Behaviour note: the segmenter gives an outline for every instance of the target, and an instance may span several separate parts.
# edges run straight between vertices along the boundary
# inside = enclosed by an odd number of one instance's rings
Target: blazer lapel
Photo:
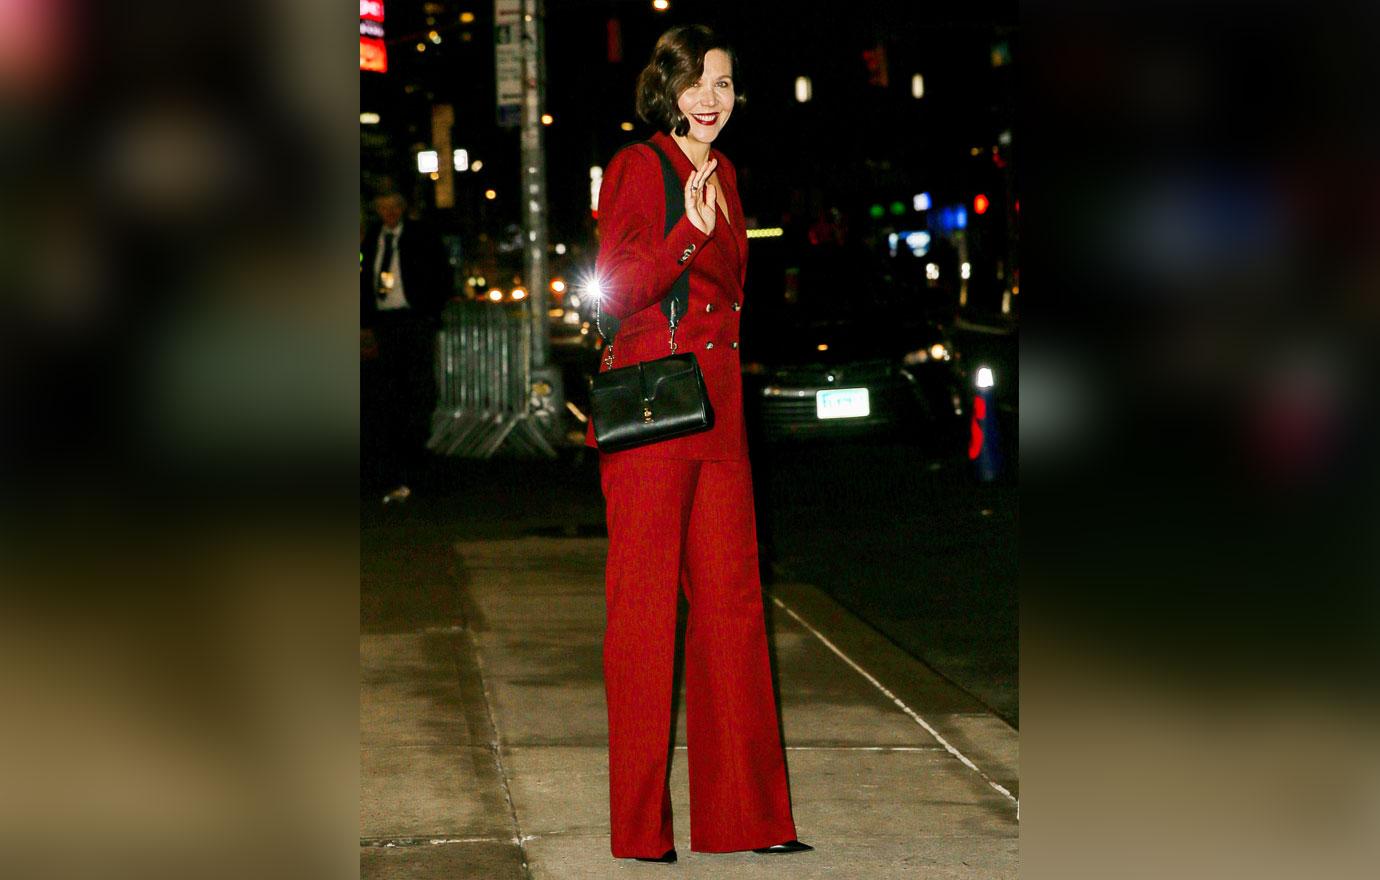
[[[719,175],[720,184],[726,188],[725,196],[733,215],[727,222],[733,233],[727,238],[732,240],[738,262],[741,268],[746,262],[748,243],[742,205],[735,185],[729,188],[726,175]],[[651,138],[670,158],[680,177],[682,185],[687,181],[694,168],[690,160],[670,136],[664,133],[657,132]]]

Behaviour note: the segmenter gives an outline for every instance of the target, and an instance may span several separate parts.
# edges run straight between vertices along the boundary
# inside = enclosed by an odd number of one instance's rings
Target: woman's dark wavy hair
[[[705,56],[709,50],[718,49],[727,54],[734,79],[735,106],[743,106],[745,98],[738,81],[739,65],[736,53],[729,43],[705,25],[681,25],[667,30],[657,41],[650,61],[638,76],[636,88],[636,112],[641,119],[660,130],[683,136],[689,131],[689,122],[680,112],[677,105],[678,97],[699,78],[703,70]]]

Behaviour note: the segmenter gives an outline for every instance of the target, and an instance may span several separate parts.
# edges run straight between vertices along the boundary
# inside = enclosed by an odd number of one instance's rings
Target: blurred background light
[[[361,124],[370,125],[379,124],[381,120],[379,113],[367,112],[362,112],[360,115],[360,120]]]
[[[915,195],[912,202],[913,208],[917,212],[930,210],[931,204],[931,195],[927,192],[923,192]]]
[[[967,212],[965,207],[960,205],[941,208],[932,221],[932,228],[940,232],[949,233],[967,228]]]
[[[470,166],[469,162],[468,149],[454,149],[453,160],[454,169],[459,172],[463,172],[468,171]]]
[[[810,78],[806,76],[800,76],[795,79],[794,90],[796,102],[803,103],[810,101],[812,97],[812,83]]]
[[[917,73],[912,76],[911,85],[911,91],[912,97],[918,100],[924,97],[924,80],[923,75]]]
[[[417,152],[417,168],[420,173],[427,174],[437,172],[439,168],[439,162],[438,153],[434,150],[426,150]]]

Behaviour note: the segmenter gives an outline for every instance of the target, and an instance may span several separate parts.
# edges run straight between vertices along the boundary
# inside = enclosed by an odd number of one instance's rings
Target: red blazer
[[[743,414],[739,335],[748,242],[734,167],[724,155],[712,150],[710,156],[719,160],[716,175],[732,215],[730,220],[720,210],[712,236],[704,236],[685,216],[665,235],[666,204],[660,159],[646,145],[620,150],[605,170],[599,196],[600,247],[595,268],[602,288],[601,308],[622,320],[614,345],[614,368],[669,355],[669,325],[659,306],[682,271],[689,271],[689,306],[676,331],[677,353],[694,352],[702,370],[716,423],[709,431],[609,454],[614,455],[708,460],[746,458],[747,445]],[[669,134],[656,133],[652,139],[670,159],[684,186],[695,167]],[[596,446],[592,422],[587,431],[586,446]],[[608,368],[601,359],[601,372]]]

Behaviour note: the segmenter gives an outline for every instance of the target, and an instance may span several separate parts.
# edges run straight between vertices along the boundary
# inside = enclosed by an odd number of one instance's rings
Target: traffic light
[[[973,204],[974,212],[979,215],[985,214],[990,206],[990,202],[988,198],[985,194],[979,194],[975,196]]]
[[[620,19],[614,17],[607,21],[606,30],[607,40],[606,55],[608,63],[612,64],[621,63],[623,59],[623,44]]]
[[[885,45],[879,44],[872,49],[864,50],[862,54],[868,70],[868,80],[870,85],[886,88],[889,83],[888,69]]]

